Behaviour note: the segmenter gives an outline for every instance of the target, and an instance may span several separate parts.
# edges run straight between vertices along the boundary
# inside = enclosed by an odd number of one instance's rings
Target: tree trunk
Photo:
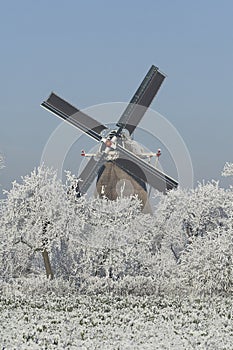
[[[49,258],[47,250],[45,249],[42,253],[42,254],[44,261],[45,267],[47,278],[50,278],[52,280],[54,278],[54,274],[53,274]]]

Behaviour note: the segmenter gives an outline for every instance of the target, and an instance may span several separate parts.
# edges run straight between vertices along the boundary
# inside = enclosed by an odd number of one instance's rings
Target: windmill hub
[[[113,143],[112,142],[112,141],[107,139],[105,142],[105,144],[106,146],[111,148]]]
[[[117,138],[115,135],[111,138],[102,138],[102,140],[101,140],[105,145],[106,147],[104,152],[106,153],[110,152],[109,151],[114,149],[115,151],[117,144]]]

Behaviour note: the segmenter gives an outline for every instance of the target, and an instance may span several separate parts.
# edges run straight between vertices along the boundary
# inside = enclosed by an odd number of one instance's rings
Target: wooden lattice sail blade
[[[84,113],[79,110],[63,99],[59,97],[59,96],[52,92],[47,100],[40,105],[42,106],[67,122],[78,128],[96,140],[102,140],[100,134],[104,129],[108,128],[91,117]]]
[[[131,135],[132,133],[139,123],[147,110],[158,91],[165,77],[153,64],[141,84],[128,105],[116,125],[122,129],[127,129]]]
[[[172,178],[162,172],[143,160],[126,149],[119,145],[118,144],[117,150],[120,156],[119,160],[115,161],[117,165],[130,174],[139,181],[150,184],[154,188],[161,192],[166,193],[167,191],[177,187],[178,186],[178,182]]]
[[[98,173],[100,169],[106,161],[105,159],[105,155],[104,153],[98,158],[92,156],[86,165],[81,173],[78,177],[79,178],[78,191],[80,195],[82,195],[86,193],[94,180],[98,175]]]

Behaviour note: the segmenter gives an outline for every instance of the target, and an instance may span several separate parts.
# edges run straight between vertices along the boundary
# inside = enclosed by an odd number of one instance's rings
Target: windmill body
[[[141,146],[137,142],[132,139],[132,134],[144,115],[146,111],[159,89],[165,77],[156,66],[152,66],[146,75],[138,89],[116,124],[116,129],[110,130],[104,125],[94,119],[76,108],[52,92],[46,101],[40,104],[45,108],[56,115],[79,129],[90,137],[100,143],[99,151],[95,154],[86,154],[82,150],[82,156],[89,156],[90,158],[83,170],[78,177],[80,179],[79,184],[78,193],[81,197],[86,192],[97,176],[96,188],[100,196],[105,196],[112,200],[122,195],[126,195],[137,194],[144,205],[147,203],[147,196],[146,183],[164,193],[178,185],[176,181],[146,161],[156,154],[152,153],[145,153]]]

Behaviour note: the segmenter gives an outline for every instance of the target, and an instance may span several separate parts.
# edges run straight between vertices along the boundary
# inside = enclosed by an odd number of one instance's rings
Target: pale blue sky
[[[0,137],[0,151],[4,153],[6,160],[6,168],[1,172],[0,183],[6,188],[10,187],[10,182],[31,171],[39,162],[43,148],[47,140],[60,121],[41,108],[40,104],[52,90],[56,92],[79,107],[84,108],[95,104],[115,101],[128,102],[152,63],[156,65],[168,75],[152,107],[168,119],[176,128],[183,138],[190,152],[194,168],[195,180],[218,178],[225,161],[233,161],[232,148],[233,114],[233,4],[231,0],[181,1],[156,0],[132,1],[90,1],[66,0],[14,1],[1,1],[0,21],[1,63],[0,67],[1,89],[0,118],[1,122]]]

